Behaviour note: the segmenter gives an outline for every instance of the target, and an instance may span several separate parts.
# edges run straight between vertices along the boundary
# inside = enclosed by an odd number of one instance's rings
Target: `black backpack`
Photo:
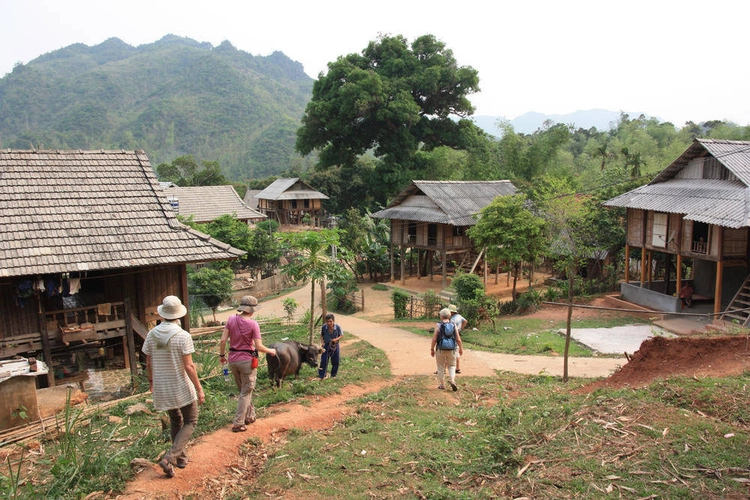
[[[437,344],[437,348],[441,350],[454,350],[456,347],[455,325],[451,322],[441,322],[440,327],[440,331],[438,337]]]

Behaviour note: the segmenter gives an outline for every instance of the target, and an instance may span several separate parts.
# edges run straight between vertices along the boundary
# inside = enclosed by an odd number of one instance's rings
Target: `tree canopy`
[[[307,107],[297,134],[296,150],[305,155],[315,150],[320,151],[319,166],[324,169],[335,166],[352,167],[360,156],[371,150],[376,157],[383,159],[380,181],[399,187],[409,178],[415,154],[421,149],[430,150],[443,145],[462,149],[484,134],[468,119],[455,120],[451,117],[467,117],[474,111],[467,96],[479,90],[477,71],[467,66],[459,66],[451,51],[431,34],[416,38],[410,47],[403,36],[384,36],[368,44],[361,54],[350,54],[328,64],[328,73],[320,75],[313,87],[313,96]]]

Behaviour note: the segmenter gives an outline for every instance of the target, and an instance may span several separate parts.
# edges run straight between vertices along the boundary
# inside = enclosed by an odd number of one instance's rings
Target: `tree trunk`
[[[568,268],[568,308],[566,328],[566,335],[564,351],[563,380],[564,382],[568,382],[568,365],[569,349],[571,337],[571,324],[573,308],[574,287],[573,270],[571,264]]]
[[[321,299],[321,307],[322,311],[321,316],[324,319],[327,314],[327,292],[326,294],[327,283],[325,278],[323,278],[320,283]]]
[[[313,344],[313,338],[314,322],[315,316],[314,318],[315,309],[314,304],[315,286],[315,282],[313,278],[311,278],[311,303],[309,325],[309,344]]]

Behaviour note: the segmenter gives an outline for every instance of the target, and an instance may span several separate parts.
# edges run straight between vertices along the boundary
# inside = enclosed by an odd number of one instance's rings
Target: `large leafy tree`
[[[506,261],[516,269],[513,284],[513,301],[516,296],[516,286],[521,262],[534,262],[541,256],[546,247],[546,221],[531,211],[525,195],[518,194],[506,196],[498,196],[487,206],[481,210],[477,223],[468,230],[468,234],[475,246],[484,249],[488,258]]]
[[[170,163],[161,163],[156,169],[159,180],[165,182],[172,182],[182,187],[193,186],[203,186],[224,185],[228,183],[221,171],[221,168],[218,162],[205,160],[199,165],[192,155],[177,157]]]
[[[319,166],[325,169],[337,165],[348,168],[354,165],[358,157],[369,151],[382,160],[378,179],[394,192],[410,177],[414,156],[421,148],[429,150],[442,145],[463,149],[479,135],[477,127],[465,117],[474,112],[468,96],[479,90],[477,70],[467,66],[459,66],[451,51],[432,35],[420,36],[409,46],[406,39],[400,35],[383,37],[369,43],[361,54],[350,54],[328,64],[328,72],[314,83],[312,100],[308,104],[297,136],[296,149],[305,156],[315,150],[320,151]],[[451,116],[464,117],[456,122]]]
[[[212,311],[214,324],[217,322],[216,315],[216,310],[221,303],[231,298],[233,289],[232,286],[234,275],[231,270],[225,268],[221,269],[210,266],[206,266],[196,270],[188,269],[188,290],[191,295],[205,303]]]

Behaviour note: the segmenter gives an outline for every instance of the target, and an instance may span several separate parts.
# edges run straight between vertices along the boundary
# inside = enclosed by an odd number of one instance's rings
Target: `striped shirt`
[[[151,357],[151,362],[153,382],[152,391],[154,406],[157,411],[163,411],[181,408],[191,403],[197,399],[197,393],[195,388],[187,375],[183,361],[183,356],[195,352],[193,341],[189,333],[182,329],[179,323],[168,321],[164,321],[149,332],[143,345],[142,352],[146,355]]]

